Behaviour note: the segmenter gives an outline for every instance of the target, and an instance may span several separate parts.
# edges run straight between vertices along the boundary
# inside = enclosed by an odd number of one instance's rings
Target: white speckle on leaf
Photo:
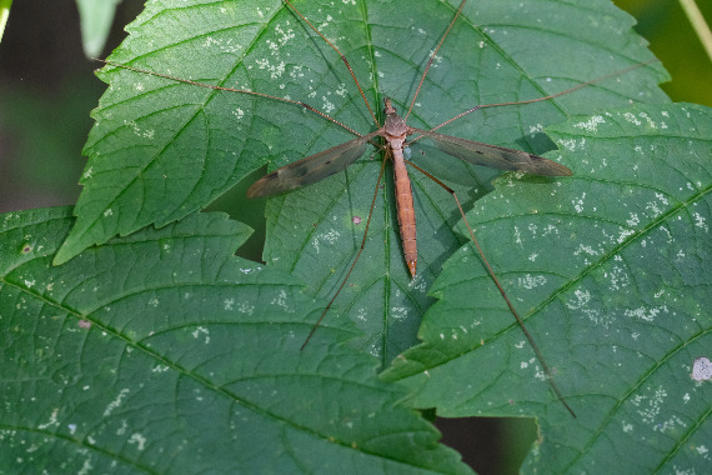
[[[631,403],[638,408],[636,411],[641,418],[642,422],[648,424],[653,424],[660,414],[663,404],[668,395],[666,390],[662,386],[658,386],[656,389],[648,388],[648,395],[638,394],[631,399]]]
[[[619,228],[620,229],[620,233],[619,234],[616,238],[616,242],[619,244],[623,243],[628,237],[634,235],[635,231],[631,229]]]
[[[584,210],[584,205],[586,196],[586,192],[583,192],[580,198],[577,198],[571,201],[571,202],[574,207],[575,211],[579,214],[581,214]]]
[[[139,137],[145,138],[151,140],[155,134],[155,130],[151,129],[144,129],[146,130],[141,129],[135,121],[124,120],[124,125],[130,128],[135,135]]]
[[[406,307],[397,307],[393,306],[395,307],[391,307],[390,315],[394,320],[399,321],[403,321],[407,319],[408,317],[408,311]]]
[[[338,239],[341,235],[338,231],[332,228],[327,232],[318,234],[313,238],[312,243],[316,254],[319,254],[320,250],[320,243],[324,242],[332,246]]]
[[[51,413],[49,421],[45,423],[38,425],[38,429],[42,430],[46,430],[50,427],[59,425],[58,418],[59,408],[54,408]]]
[[[569,151],[573,152],[579,149],[583,149],[586,143],[585,138],[582,138],[577,141],[576,139],[558,139],[557,142],[560,146]]]
[[[294,65],[289,73],[289,76],[294,79],[301,78],[305,77],[304,76],[303,70],[303,66],[299,65]]]
[[[534,125],[530,125],[528,131],[530,135],[534,135],[538,133],[543,131],[543,124],[539,123],[538,123]]]
[[[127,443],[131,445],[136,444],[139,451],[143,451],[145,447],[146,439],[142,434],[138,433],[133,433],[129,439]]]
[[[587,121],[574,124],[574,127],[582,129],[591,134],[596,133],[598,125],[605,123],[605,119],[599,115],[590,117]]]
[[[630,279],[628,275],[624,266],[614,265],[610,271],[605,271],[603,276],[609,279],[609,290],[613,291],[617,291],[623,288],[627,288],[630,283]]]
[[[105,409],[103,415],[105,417],[109,416],[113,411],[121,405],[124,399],[130,392],[129,388],[121,389],[119,393],[114,400],[109,403]]]
[[[91,460],[88,458],[83,461],[83,462],[82,466],[78,472],[77,470],[77,475],[87,475],[91,472],[94,467],[91,463]]]
[[[641,306],[635,309],[627,309],[624,311],[624,315],[630,318],[634,318],[648,322],[654,321],[657,316],[662,312],[666,312],[668,311],[667,307],[664,305],[660,307],[647,308],[643,306]]]
[[[592,256],[594,256],[598,255],[598,252],[591,247],[590,245],[586,245],[580,242],[578,248],[572,254],[576,256],[584,254]]]
[[[204,343],[209,345],[210,339],[210,334],[208,329],[202,326],[198,326],[191,334],[192,334],[193,338],[197,339],[202,335],[200,334],[205,335]]]
[[[633,426],[633,425],[624,421],[622,423],[622,428],[623,432],[628,433],[632,432],[634,427]]]
[[[284,46],[292,39],[296,36],[293,30],[289,28],[285,31],[280,24],[275,26],[275,31],[278,35],[277,39],[280,46]]]
[[[157,308],[160,303],[160,301],[157,297],[153,296],[148,302],[148,306],[149,305],[155,308],[156,306]]]
[[[416,277],[412,279],[408,284],[408,287],[411,289],[423,293],[427,292],[428,282],[425,278],[423,278],[421,274],[416,274]]]
[[[672,416],[660,423],[656,424],[653,428],[654,431],[665,432],[676,429],[678,427],[684,428],[688,425],[682,421],[677,415],[672,415]]]
[[[577,289],[574,293],[575,299],[571,299],[565,304],[569,309],[576,310],[583,308],[591,299],[591,295],[590,291],[586,290]]]
[[[435,54],[435,50],[431,50],[428,55],[433,59],[431,67],[433,68],[437,68],[438,66],[442,61],[442,56]]]
[[[356,319],[360,321],[365,322],[368,320],[367,317],[367,312],[365,308],[360,306],[356,313]]]
[[[637,126],[641,126],[641,122],[637,119],[633,113],[629,112],[625,112],[624,114],[623,112],[623,118],[627,121]]]
[[[255,307],[254,305],[249,304],[245,302],[241,302],[238,304],[237,311],[243,314],[251,315],[254,313]]]
[[[113,210],[111,208],[107,208],[103,213],[104,217],[108,217],[113,215]]]
[[[632,213],[629,213],[629,219],[626,220],[626,224],[631,227],[635,227],[636,226],[640,223],[640,219],[638,215],[635,213],[630,212]]]
[[[338,88],[336,89],[335,93],[340,96],[343,97],[348,93],[348,90],[345,83],[340,83]]]
[[[692,369],[691,378],[696,381],[708,381],[712,380],[712,361],[706,357],[699,357],[694,360]]]
[[[268,70],[271,79],[275,79],[280,78],[283,74],[285,70],[285,63],[281,60],[279,64],[273,66],[270,62],[268,58],[254,60],[256,64],[260,70]]]
[[[693,212],[693,216],[695,219],[695,226],[705,231],[705,232],[709,232],[709,229],[704,216],[697,212]]]
[[[326,96],[322,96],[322,109],[325,113],[330,114],[335,109],[335,105],[331,102],[328,100]]]
[[[525,276],[518,278],[518,285],[528,290],[545,285],[547,281],[546,277],[542,275],[533,276],[530,274],[525,274]]]
[[[521,237],[521,233],[517,225],[514,226],[514,231],[515,243],[521,246],[523,246],[522,240]]]
[[[274,305],[278,306],[282,308],[287,309],[287,295],[286,290],[282,289],[275,298],[272,299],[271,304]]]

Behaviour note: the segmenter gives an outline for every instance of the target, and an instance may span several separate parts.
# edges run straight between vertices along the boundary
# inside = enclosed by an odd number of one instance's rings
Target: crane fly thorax
[[[399,116],[392,104],[390,99],[386,97],[385,102],[384,112],[386,115],[386,120],[383,128],[384,136],[392,148],[400,149],[405,141],[407,132],[407,126],[405,120]]]

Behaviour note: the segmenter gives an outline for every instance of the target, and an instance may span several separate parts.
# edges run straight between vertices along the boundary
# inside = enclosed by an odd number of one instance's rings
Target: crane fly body
[[[544,176],[568,176],[573,174],[570,169],[554,161],[523,151],[478,142],[410,127],[393,106],[391,99],[386,97],[384,103],[385,124],[378,130],[284,166],[258,180],[246,191],[249,198],[264,197],[283,193],[314,183],[343,170],[363,155],[369,142],[378,136],[385,140],[384,156],[393,160],[393,169],[396,206],[404,260],[412,278],[416,277],[417,261],[416,226],[411,185],[403,150],[408,148],[407,136],[416,135],[431,139],[441,151],[476,165],[506,170],[520,171],[530,174]]]

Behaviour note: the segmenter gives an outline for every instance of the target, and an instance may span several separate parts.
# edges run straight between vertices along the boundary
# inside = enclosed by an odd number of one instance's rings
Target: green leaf
[[[0,0],[0,42],[4,34],[5,27],[6,27],[9,16],[10,10],[12,4],[12,0]]]
[[[352,325],[330,325],[318,333],[305,351],[299,351],[317,308],[296,280],[258,267],[233,256],[236,245],[246,239],[250,229],[226,219],[224,214],[197,214],[159,230],[149,229],[84,252],[67,264],[53,267],[50,259],[73,222],[68,208],[5,214],[0,219],[0,344],[5,355],[0,364],[0,440],[0,472],[37,471],[121,473],[242,473],[347,472],[392,473],[411,472],[467,473],[455,452],[437,444],[438,432],[410,410],[395,403],[404,393],[375,379],[376,360],[347,348],[342,342],[353,335]]]
[[[347,131],[300,107],[260,97],[216,91],[111,67],[99,74],[110,86],[93,115],[97,122],[84,151],[90,157],[82,181],[84,189],[75,209],[78,220],[54,261],[64,263],[86,247],[152,224],[163,226],[207,205],[252,171],[267,164],[272,169],[354,138]],[[414,126],[427,129],[474,105],[530,99],[554,93],[652,58],[643,40],[631,31],[632,19],[605,2],[522,2],[518,1],[468,2],[435,60],[409,121]],[[130,37],[110,56],[113,61],[174,76],[304,101],[363,134],[376,129],[348,72],[338,55],[282,2],[275,0],[216,2],[192,1],[149,1],[143,14],[127,28]],[[402,259],[390,176],[378,192],[363,257],[328,318],[347,315],[366,333],[358,345],[379,356],[384,364],[414,343],[420,317],[432,300],[425,293],[445,260],[462,241],[451,229],[460,218],[452,198],[431,180],[412,172],[419,240],[418,276],[412,282]],[[343,172],[307,188],[270,200],[267,207],[267,239],[263,256],[266,263],[295,274],[309,284],[309,292],[325,302],[334,294],[361,242],[380,165],[369,154]],[[373,109],[380,109],[384,95],[391,97],[400,110],[406,109],[428,57],[455,13],[456,1],[340,1],[328,6],[298,0],[295,4],[348,59]],[[649,65],[543,103],[481,110],[440,130],[444,133],[541,153],[553,147],[540,129],[574,114],[620,106],[632,101],[667,102],[656,84],[666,76],[660,65]],[[458,192],[467,206],[490,189],[489,182],[496,172],[467,165],[422,142],[413,148],[416,160]]]
[[[546,129],[562,150],[548,154],[573,169],[575,174],[551,187],[507,177],[467,215],[489,259],[555,373],[555,380],[578,417],[573,420],[554,396],[531,349],[468,244],[447,262],[432,292],[439,300],[426,315],[419,334],[425,343],[405,353],[385,375],[388,380],[400,380],[415,392],[410,403],[416,407],[435,407],[439,415],[451,417],[478,415],[537,415],[544,441],[528,458],[526,470],[553,473],[597,473],[705,472],[709,464],[709,441],[712,434],[712,383],[691,378],[693,365],[712,354],[712,276],[708,270],[712,265],[712,109],[694,105],[679,105],[641,106],[598,115],[575,118],[566,124]]]
[[[85,55],[89,58],[94,58],[101,54],[103,50],[111,28],[117,5],[121,0],[76,0],[81,22],[82,44]]]

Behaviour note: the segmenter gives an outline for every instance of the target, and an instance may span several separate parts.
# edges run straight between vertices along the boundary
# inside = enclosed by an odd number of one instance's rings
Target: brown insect
[[[376,137],[383,137],[386,142],[386,155],[393,159],[393,167],[399,225],[405,261],[412,278],[416,275],[417,254],[416,241],[416,227],[411,186],[403,153],[407,136],[416,134],[433,140],[443,152],[474,164],[505,170],[516,170],[535,175],[546,176],[568,176],[572,174],[571,170],[558,163],[530,153],[436,133],[408,126],[403,118],[398,115],[389,98],[385,98],[385,112],[386,118],[385,125],[373,132],[284,166],[260,179],[249,188],[247,196],[251,198],[275,195],[311,184],[343,170],[364,154],[367,144]]]
[[[303,15],[287,0],[283,1],[340,56],[348,69],[377,128],[369,134],[363,135],[321,111],[303,102],[248,90],[211,85],[106,61],[110,65],[197,86],[255,96],[300,106],[345,129],[358,137],[284,166],[258,180],[247,190],[250,198],[271,196],[312,184],[343,170],[363,156],[369,144],[383,149],[385,155],[376,188],[381,181],[386,159],[392,159],[398,220],[405,263],[412,277],[416,277],[417,267],[416,226],[411,185],[406,166],[410,165],[433,180],[453,196],[472,240],[488,272],[533,349],[548,378],[551,387],[566,409],[574,416],[574,412],[568,405],[553,380],[551,372],[534,340],[504,290],[478,243],[455,192],[442,182],[405,158],[403,149],[422,138],[431,139],[441,151],[470,163],[505,170],[515,170],[535,175],[552,176],[567,176],[572,174],[571,170],[561,164],[527,152],[436,133],[438,129],[480,109],[486,108],[546,101],[610,77],[619,75],[648,63],[642,63],[578,85],[555,94],[526,101],[481,105],[472,107],[428,131],[408,126],[406,121],[412,111],[421,88],[435,57],[467,1],[462,1],[446,30],[428,60],[405,117],[399,116],[389,98],[384,99],[385,124],[380,125],[348,61],[335,45],[331,42]],[[376,199],[375,191],[360,247],[341,283],[301,346],[304,348],[344,287],[363,251]],[[384,145],[378,144],[379,137],[385,141]]]

